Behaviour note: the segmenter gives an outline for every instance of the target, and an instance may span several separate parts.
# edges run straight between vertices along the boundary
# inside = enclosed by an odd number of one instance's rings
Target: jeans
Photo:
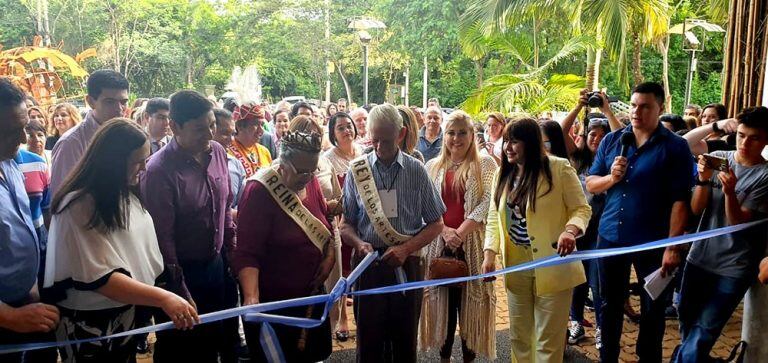
[[[618,361],[623,323],[624,305],[627,295],[631,268],[633,264],[641,285],[644,278],[661,267],[664,249],[657,249],[648,251],[603,258],[599,260],[601,293],[603,301],[602,317],[600,323],[603,344],[600,353],[601,361],[606,363]],[[665,329],[665,318],[664,314],[668,295],[672,289],[668,287],[656,300],[651,299],[645,290],[641,288],[641,317],[636,352],[641,362],[661,362],[662,356],[662,342]],[[598,242],[598,248],[608,248],[618,246],[599,237]]]
[[[596,326],[600,326],[601,316],[602,300],[600,296],[599,270],[598,261],[594,259],[583,261],[584,266],[587,277],[587,283],[582,284],[574,288],[570,314],[570,320],[581,323],[584,319],[584,310],[585,304],[588,294],[588,289],[591,289],[596,321]]]
[[[751,278],[737,278],[722,276],[705,270],[688,262],[683,275],[679,310],[681,343],[677,356],[673,357],[673,361],[682,362],[700,362],[708,360],[710,351],[720,335],[722,330],[750,286]]]

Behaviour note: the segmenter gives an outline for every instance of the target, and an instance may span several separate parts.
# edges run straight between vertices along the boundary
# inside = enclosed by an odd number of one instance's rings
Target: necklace
[[[353,153],[350,155],[344,152],[340,147],[336,147],[335,150],[336,154],[340,156],[343,159],[347,161],[352,161],[350,160],[354,159],[354,146],[353,149]]]

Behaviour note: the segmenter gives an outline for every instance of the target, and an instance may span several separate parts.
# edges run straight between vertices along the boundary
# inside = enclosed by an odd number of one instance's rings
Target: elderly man
[[[24,93],[6,78],[0,78],[0,226],[0,296],[0,345],[13,344],[35,341],[52,340],[42,334],[51,332],[59,322],[59,312],[56,307],[40,303],[36,285],[40,263],[40,251],[38,238],[33,224],[28,197],[25,191],[23,174],[14,160],[14,156],[18,153],[19,145],[27,141],[25,129],[28,120]],[[24,357],[22,353],[0,354],[0,362],[52,362],[56,362],[56,351],[50,352],[30,352]]]
[[[354,141],[364,149],[370,147],[372,143],[367,129],[367,122],[369,114],[364,108],[356,108],[349,113],[350,116],[355,125],[357,132],[357,139]]]
[[[398,147],[406,133],[402,119],[395,107],[389,104],[373,107],[368,123],[374,151],[353,161],[345,180],[344,219],[341,231],[343,242],[355,249],[355,260],[360,261],[364,255],[375,250],[379,251],[381,258],[372,264],[360,277],[357,288],[362,290],[411,281],[424,280],[424,261],[420,251],[439,234],[443,226],[442,216],[446,209],[439,192],[430,181],[426,171],[420,162],[400,151]],[[357,362],[416,362],[417,330],[421,306],[422,290],[412,290],[405,293],[365,296],[355,299],[355,311],[357,319]]]

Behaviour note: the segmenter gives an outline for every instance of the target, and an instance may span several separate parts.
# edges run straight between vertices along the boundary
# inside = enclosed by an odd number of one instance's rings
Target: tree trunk
[[[353,103],[353,99],[351,95],[350,85],[349,84],[347,79],[344,74],[342,65],[337,61],[336,64],[336,68],[344,85],[345,90],[347,98],[347,103],[349,104]]]
[[[665,97],[665,110],[668,114],[672,112],[672,99],[670,91],[669,82],[669,53],[670,37],[668,33],[662,43],[662,54],[663,58],[662,71],[662,80],[664,89]]]
[[[484,79],[484,69],[485,57],[482,58],[482,59],[474,61],[476,67],[477,83],[477,88],[479,89],[482,87]]]
[[[632,66],[632,72],[634,84],[635,85],[642,83],[644,80],[641,67],[642,58],[642,45],[639,32],[634,32],[632,42],[633,40],[633,58],[631,68]]]
[[[585,74],[586,82],[586,87],[590,90],[597,90],[599,82],[599,72],[601,60],[601,55],[602,49],[589,49],[587,52],[587,57],[586,76]]]

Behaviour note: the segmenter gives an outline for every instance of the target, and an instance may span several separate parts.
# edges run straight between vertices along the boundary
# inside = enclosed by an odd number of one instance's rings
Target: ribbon
[[[262,327],[262,336],[271,334],[274,339],[274,331],[271,327],[263,328],[269,324],[276,323],[305,328],[313,328],[319,326],[325,320],[332,305],[344,295],[359,296],[401,292],[428,287],[447,285],[512,273],[597,258],[604,258],[694,242],[741,231],[768,222],[768,218],[762,220],[669,238],[633,246],[583,251],[577,251],[565,257],[553,255],[488,273],[464,277],[417,281],[359,291],[350,291],[351,287],[367,268],[378,256],[377,252],[369,253],[353,271],[348,278],[341,278],[329,294],[319,295],[238,307],[200,315],[201,324],[213,322],[244,315],[244,320],[251,322],[267,322]],[[173,322],[168,322],[109,335],[78,340],[34,343],[11,345],[0,345],[0,354],[50,348],[118,338],[134,335],[173,329]],[[293,307],[314,305],[325,303],[323,315],[320,319],[312,319],[280,316],[263,313],[268,311]],[[279,362],[281,352],[278,347],[273,351]]]

